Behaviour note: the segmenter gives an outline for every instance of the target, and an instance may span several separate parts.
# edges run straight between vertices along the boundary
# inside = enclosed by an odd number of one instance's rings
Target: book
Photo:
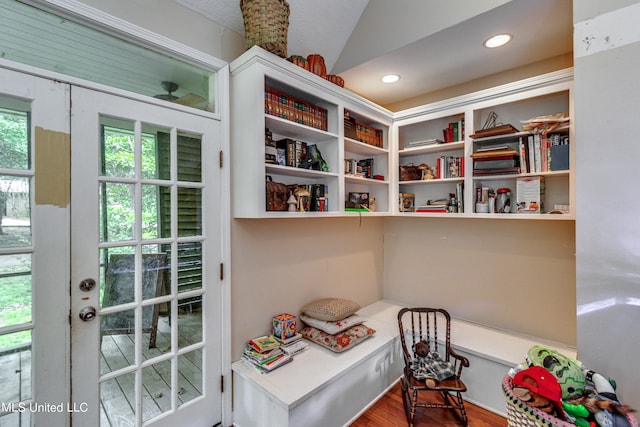
[[[545,182],[544,177],[537,176],[535,177],[530,177],[518,178],[516,181],[516,213],[540,213],[544,212],[544,204]]]
[[[248,345],[257,351],[263,353],[273,349],[278,348],[280,344],[273,335],[266,335],[254,338],[248,341]]]

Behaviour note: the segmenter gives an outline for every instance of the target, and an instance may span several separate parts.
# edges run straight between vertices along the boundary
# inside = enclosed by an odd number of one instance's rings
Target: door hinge
[[[219,155],[219,165],[221,169],[223,166],[223,152],[224,151],[220,150]]]
[[[72,323],[72,319],[71,310],[69,310],[68,319],[68,320],[70,327]]]
[[[220,269],[219,271],[220,275],[220,279],[221,281],[224,280],[224,266],[223,268],[224,264],[222,263],[220,263]]]
[[[224,377],[222,374],[220,377],[220,392],[223,393],[224,391]]]

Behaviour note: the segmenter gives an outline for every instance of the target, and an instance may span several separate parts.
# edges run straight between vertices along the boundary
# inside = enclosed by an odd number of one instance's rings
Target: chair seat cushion
[[[467,388],[463,381],[456,377],[452,377],[439,381],[430,378],[426,379],[417,379],[411,375],[410,376],[409,386],[421,390],[429,390],[436,391],[445,390],[461,392],[466,392]]]

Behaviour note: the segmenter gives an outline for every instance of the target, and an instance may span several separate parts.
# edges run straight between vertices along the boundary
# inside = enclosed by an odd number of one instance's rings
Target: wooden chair
[[[450,337],[450,325],[451,321],[449,313],[443,309],[420,307],[418,308],[403,308],[398,313],[398,322],[402,348],[405,365],[401,382],[404,407],[409,425],[413,427],[417,408],[432,408],[451,409],[463,424],[468,425],[467,417],[462,396],[467,389],[461,378],[462,368],[470,366],[467,358],[456,353],[451,346]],[[455,374],[448,378],[440,380],[422,379],[415,378],[411,363],[416,359],[415,346],[419,341],[424,341],[428,344],[430,353],[437,353],[442,361],[449,362]],[[425,394],[434,392],[441,395],[433,397]]]

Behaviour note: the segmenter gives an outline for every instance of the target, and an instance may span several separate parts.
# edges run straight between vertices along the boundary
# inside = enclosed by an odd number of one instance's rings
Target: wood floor
[[[349,427],[407,427],[407,422],[403,407],[400,384],[398,383],[357,420]],[[418,409],[415,427],[436,426],[450,427],[462,425],[450,410],[432,409]],[[507,427],[506,419],[496,414],[465,401],[465,405],[470,427]]]

